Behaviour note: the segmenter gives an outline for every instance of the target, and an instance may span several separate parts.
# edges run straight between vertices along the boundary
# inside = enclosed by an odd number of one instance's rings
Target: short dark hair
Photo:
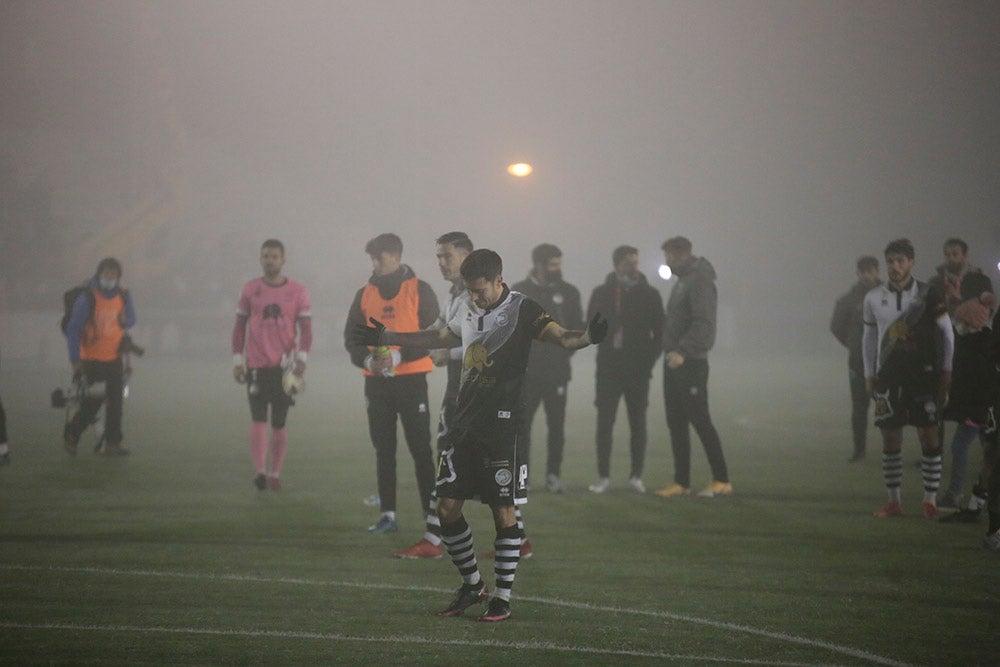
[[[968,245],[965,241],[957,237],[953,237],[946,240],[943,245],[943,248],[956,247],[961,248],[963,255],[968,255]]]
[[[465,232],[456,231],[445,234],[436,239],[436,244],[441,245],[448,244],[452,245],[456,248],[463,249],[470,252],[474,249],[473,244]]]
[[[884,254],[887,258],[891,254],[901,254],[912,260],[915,256],[914,246],[910,240],[906,238],[900,238],[892,241],[885,248]]]
[[[403,245],[399,236],[392,233],[383,233],[368,241],[365,248],[366,253],[373,256],[383,253],[396,254],[401,255],[403,250]]]
[[[669,252],[690,253],[692,250],[692,244],[690,240],[682,236],[676,236],[666,240],[662,245],[661,248],[664,252]]]
[[[122,265],[115,257],[107,257],[100,260],[94,275],[98,276],[106,269],[111,269],[115,270],[120,278],[122,275]]]
[[[551,259],[561,257],[563,252],[555,245],[547,243],[543,243],[536,246],[532,251],[532,261],[534,265],[545,264]]]
[[[459,271],[464,281],[472,281],[482,278],[490,282],[502,275],[503,266],[501,257],[494,251],[487,249],[477,249],[472,252],[464,259]]]
[[[261,247],[261,251],[267,248],[276,248],[280,250],[283,256],[285,252],[284,246],[282,242],[276,239],[271,238],[264,241]]]
[[[626,256],[638,254],[638,249],[632,246],[622,245],[614,249],[612,256],[613,266],[617,266]]]
[[[873,256],[869,255],[865,255],[858,258],[856,265],[858,273],[862,273],[867,272],[873,269],[877,270],[879,267],[879,261]]]

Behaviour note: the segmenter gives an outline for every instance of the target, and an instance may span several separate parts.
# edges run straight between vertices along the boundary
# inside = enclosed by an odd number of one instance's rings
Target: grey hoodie
[[[710,262],[703,257],[693,257],[691,262],[676,273],[678,280],[671,293],[666,308],[663,338],[664,352],[679,351],[685,358],[705,359],[714,344],[716,335],[717,292],[715,283],[716,273]]]

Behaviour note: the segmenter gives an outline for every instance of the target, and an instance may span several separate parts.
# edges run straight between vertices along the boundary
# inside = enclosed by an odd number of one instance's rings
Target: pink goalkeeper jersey
[[[246,366],[252,368],[280,366],[284,357],[296,351],[308,352],[311,342],[311,335],[303,335],[297,345],[297,324],[302,334],[307,329],[312,333],[307,321],[304,328],[298,320],[311,317],[311,307],[307,290],[303,285],[289,279],[280,286],[269,286],[261,277],[244,284],[237,307],[237,324],[242,318],[247,321],[245,338],[240,336],[240,329],[238,325],[233,337],[233,354],[243,353],[245,340]]]

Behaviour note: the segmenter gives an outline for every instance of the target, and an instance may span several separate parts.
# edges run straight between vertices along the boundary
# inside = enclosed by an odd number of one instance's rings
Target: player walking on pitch
[[[464,350],[462,379],[448,443],[439,456],[437,478],[438,511],[444,544],[463,581],[450,604],[437,613],[442,616],[460,616],[468,607],[486,600],[489,593],[478,568],[471,530],[462,513],[464,501],[478,495],[491,509],[496,530],[495,546],[496,591],[479,621],[502,621],[510,617],[510,596],[520,555],[522,533],[516,524],[514,507],[527,501],[527,465],[519,461],[517,438],[524,378],[531,341],[537,339],[575,350],[604,339],[608,323],[596,314],[586,331],[568,331],[550,318],[537,303],[509,289],[502,279],[502,259],[493,250],[475,250],[462,262],[461,275],[473,306],[441,329],[404,333],[389,331],[375,317],[369,320],[374,326],[357,326],[354,336],[360,345],[401,345],[428,348],[452,348],[460,342]]]

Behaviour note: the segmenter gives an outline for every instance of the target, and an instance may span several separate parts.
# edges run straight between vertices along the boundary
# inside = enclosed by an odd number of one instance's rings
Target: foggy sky
[[[350,298],[371,272],[363,243],[380,232],[394,231],[404,239],[404,260],[441,292],[444,287],[433,260],[433,238],[457,228],[504,256],[508,281],[524,277],[533,245],[552,241],[564,250],[564,275],[586,295],[605,278],[615,245],[637,245],[644,272],[654,281],[663,239],[682,233],[717,267],[721,302],[740,337],[751,345],[824,337],[833,300],[851,285],[856,256],[881,253],[889,239],[908,235],[917,247],[917,274],[925,279],[939,262],[941,241],[956,234],[970,242],[972,259],[1000,283],[1000,133],[1000,4],[992,2],[313,2],[4,1],[0,6],[0,168],[6,188],[34,188],[48,195],[51,216],[79,251],[31,249],[31,260],[60,286],[86,276],[104,253],[120,255],[139,302],[179,285],[212,286],[235,304],[241,282],[258,274],[257,252],[263,238],[278,237],[288,246],[287,273],[315,286],[314,312],[331,327],[341,327]],[[504,172],[514,160],[533,163],[536,173],[520,182]],[[23,214],[0,233],[9,249],[15,226],[34,224]],[[9,290],[11,264],[0,268]]]

